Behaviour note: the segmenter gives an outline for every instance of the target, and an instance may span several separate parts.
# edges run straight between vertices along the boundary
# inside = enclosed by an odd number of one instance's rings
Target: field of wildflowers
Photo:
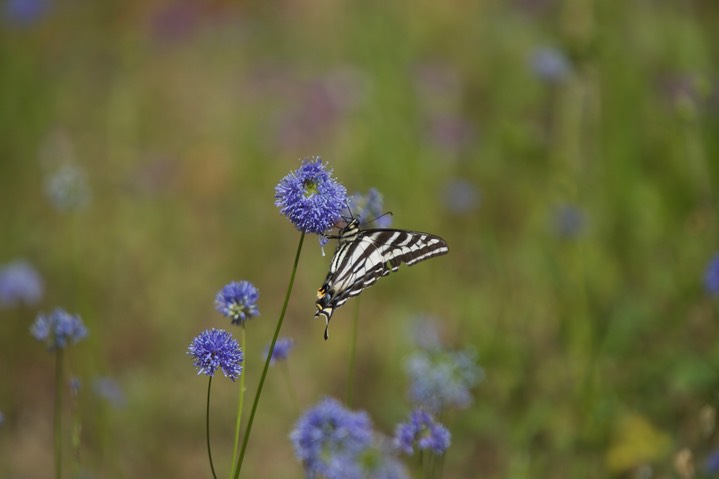
[[[0,0],[0,478],[240,477],[245,478],[387,478],[716,477],[719,473],[719,193],[719,4],[711,1],[481,0],[474,2],[260,2]],[[392,274],[334,312],[327,341],[314,304],[337,243],[328,236],[347,207],[366,224],[436,233],[449,243],[449,254]]]

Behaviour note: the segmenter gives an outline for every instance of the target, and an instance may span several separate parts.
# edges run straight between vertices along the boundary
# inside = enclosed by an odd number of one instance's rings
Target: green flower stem
[[[358,330],[358,326],[360,307],[360,299],[359,297],[355,299],[355,306],[351,337],[349,362],[347,378],[346,393],[345,402],[349,408],[352,405],[353,389],[355,378],[355,370],[356,350]]]
[[[234,470],[236,467],[237,456],[239,451],[239,442],[241,427],[241,421],[242,417],[245,388],[246,363],[247,359],[246,344],[246,333],[244,325],[243,325],[240,332],[241,344],[241,349],[243,353],[244,360],[243,361],[243,370],[240,376],[240,380],[238,406],[236,417],[235,436],[232,461],[231,463],[233,468],[232,475],[234,475]]]
[[[61,479],[62,475],[62,441],[61,420],[62,398],[62,382],[63,360],[63,348],[59,347],[56,350],[56,376],[54,422],[55,475],[56,479]]]
[[[305,235],[304,231],[300,238],[284,302],[277,324],[276,328],[265,362],[263,370],[254,399],[250,415],[245,433],[238,463],[233,478],[238,479],[240,474],[256,411],[262,391],[276,342],[284,319],[291,294],[299,261],[301,251]]]
[[[207,446],[209,461],[213,478],[217,479],[214,467],[211,450],[210,439],[210,404],[211,390],[212,376],[210,376],[208,383],[207,397],[206,412],[206,436]]]

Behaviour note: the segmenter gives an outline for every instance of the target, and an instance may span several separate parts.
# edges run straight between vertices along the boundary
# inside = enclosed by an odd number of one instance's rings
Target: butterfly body
[[[360,230],[358,219],[352,219],[339,231],[337,248],[331,261],[329,271],[322,286],[318,291],[315,317],[322,316],[326,320],[325,339],[328,339],[328,325],[334,311],[351,297],[359,295],[364,289],[372,285],[381,277],[398,270],[402,263],[410,266],[435,256],[446,254],[448,250],[447,243],[440,237],[432,234],[420,232],[387,228]]]

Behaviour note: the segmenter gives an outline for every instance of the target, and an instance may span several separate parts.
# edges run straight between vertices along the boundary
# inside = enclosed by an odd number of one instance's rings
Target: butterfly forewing
[[[358,221],[354,220],[340,230],[338,237],[338,246],[332,259],[329,272],[322,287],[318,291],[317,311],[315,316],[324,316],[326,321],[325,338],[327,340],[327,328],[334,310],[346,302],[350,297],[359,295],[364,289],[374,284],[379,278],[397,270],[402,263],[410,266],[435,256],[445,254],[449,251],[446,242],[438,236],[427,233],[394,229],[378,229],[358,230]]]

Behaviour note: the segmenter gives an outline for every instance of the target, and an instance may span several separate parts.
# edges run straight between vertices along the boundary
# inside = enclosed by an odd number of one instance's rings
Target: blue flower
[[[242,372],[243,354],[237,340],[233,338],[231,334],[223,330],[212,329],[204,331],[194,338],[188,349],[188,354],[194,357],[193,365],[198,369],[198,375],[203,374],[213,377],[215,372],[218,367],[222,369],[224,375],[234,381]]]
[[[284,177],[276,187],[275,204],[279,207],[282,214],[286,216],[298,230],[307,233],[323,234],[332,227],[341,218],[340,214],[346,200],[346,189],[331,176],[331,171],[327,171],[320,158],[316,157],[312,159],[304,159],[300,168]]]
[[[302,463],[308,477],[323,476],[327,479],[359,477],[358,473],[357,456],[368,448],[372,441],[372,426],[368,415],[364,412],[353,412],[345,408],[334,398],[326,398],[306,412],[298,421],[290,435],[295,451],[296,456]]]
[[[108,377],[99,377],[93,381],[93,389],[96,395],[107,401],[112,405],[117,408],[125,406],[127,402],[124,394],[118,382]]]
[[[275,347],[272,353],[270,364],[273,364],[277,361],[286,360],[288,356],[290,351],[294,345],[294,340],[290,338],[278,338],[275,344]],[[266,359],[271,344],[268,344],[265,349],[263,357]]]
[[[555,206],[552,219],[554,232],[559,236],[566,239],[572,239],[579,236],[585,228],[586,224],[586,216],[583,210],[575,206],[566,204]]]
[[[461,351],[423,350],[417,352],[409,358],[406,364],[406,368],[410,381],[410,396],[413,403],[424,408],[429,411],[437,413],[449,407],[466,408],[472,403],[471,389],[483,379],[483,371],[476,363],[475,356],[472,351]]]
[[[88,332],[80,317],[76,315],[72,315],[57,307],[50,315],[39,314],[36,319],[30,330],[32,336],[36,338],[38,341],[45,342],[49,349],[53,350],[65,348],[69,342],[76,343],[87,336]]]
[[[383,198],[377,189],[371,187],[366,195],[356,193],[348,198],[349,209],[345,208],[343,211],[343,216],[352,217],[357,218],[361,224],[366,225],[370,223],[375,223],[371,226],[378,228],[385,228],[390,226],[392,217],[383,210]]]
[[[259,315],[259,311],[256,304],[259,298],[259,291],[253,284],[247,281],[235,281],[224,286],[217,294],[215,300],[215,304],[216,310],[232,320],[232,324],[244,326],[246,320]]]
[[[39,274],[30,264],[23,260],[16,260],[6,265],[0,269],[0,308],[7,307],[12,307],[22,303],[29,305],[33,305],[39,302],[42,297],[44,291],[44,287],[42,279]]]
[[[719,448],[707,456],[705,460],[704,469],[707,474],[715,474],[719,473]]]
[[[569,74],[571,67],[569,62],[562,51],[552,47],[538,47],[532,53],[530,62],[533,73],[540,79],[548,83],[559,83],[565,80]]]
[[[704,281],[706,290],[713,295],[719,295],[719,252],[710,261],[706,270]]]
[[[417,408],[411,412],[408,422],[398,424],[395,431],[394,444],[396,448],[407,454],[413,454],[415,447],[419,450],[430,450],[438,455],[442,454],[447,450],[450,445],[451,436],[448,430],[441,424],[435,421],[432,415],[420,408]]]
[[[43,17],[50,8],[50,2],[47,0],[6,0],[4,9],[6,18],[19,26],[29,26]]]
[[[45,192],[52,205],[58,210],[64,212],[82,209],[86,207],[90,203],[91,193],[87,180],[85,171],[79,167],[67,164],[62,166],[53,174],[46,179],[45,186]]]
[[[451,213],[458,214],[466,214],[475,210],[481,201],[480,193],[473,183],[469,181],[461,179],[454,179],[445,186],[444,195],[444,202],[445,206]]]

